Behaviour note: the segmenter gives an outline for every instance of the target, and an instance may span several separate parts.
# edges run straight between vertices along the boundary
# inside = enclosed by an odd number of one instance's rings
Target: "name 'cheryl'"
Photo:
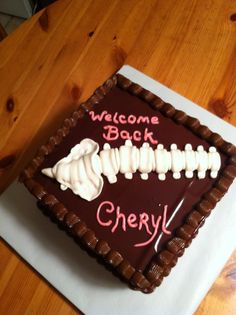
[[[144,212],[139,214],[131,213],[127,216],[124,212],[123,214],[119,206],[115,207],[113,203],[109,201],[103,201],[98,207],[96,216],[98,223],[102,226],[110,228],[113,234],[119,227],[119,223],[121,224],[121,228],[125,233],[129,229],[136,229],[140,231],[143,229],[149,237],[148,239],[141,243],[134,244],[134,247],[141,247],[146,246],[152,242],[156,237],[159,231],[170,236],[171,232],[166,227],[168,205],[163,206],[163,210],[161,215],[148,214]]]

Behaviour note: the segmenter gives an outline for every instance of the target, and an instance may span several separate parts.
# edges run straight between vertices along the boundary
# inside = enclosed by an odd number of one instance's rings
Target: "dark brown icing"
[[[179,257],[183,254],[185,249],[196,235],[199,228],[226,191],[236,175],[235,158],[235,147],[231,144],[227,143],[217,134],[210,131],[208,127],[200,125],[197,119],[187,116],[184,112],[177,110],[170,104],[165,103],[158,97],[122,76],[118,75],[109,80],[101,87],[96,90],[93,96],[76,111],[70,118],[66,119],[63,126],[57,131],[56,135],[50,138],[47,144],[41,147],[36,157],[22,175],[22,179],[30,191],[40,200],[43,207],[48,209],[49,215],[55,218],[57,222],[62,222],[64,227],[75,239],[79,239],[89,250],[104,258],[104,262],[112,266],[131,286],[144,292],[150,292],[161,283],[163,276],[167,276]],[[92,108],[97,114],[105,109],[110,113],[118,111],[123,114],[149,115],[150,116],[157,115],[160,121],[159,125],[148,126],[160,143],[163,143],[167,148],[172,143],[177,143],[179,148],[183,149],[184,144],[191,143],[194,148],[201,143],[206,150],[210,145],[215,145],[221,152],[223,170],[216,180],[212,180],[208,176],[203,180],[199,180],[195,177],[191,180],[187,179],[182,175],[181,180],[174,180],[169,173],[165,182],[159,182],[155,174],[151,174],[149,181],[143,181],[136,175],[132,181],[128,181],[120,174],[116,184],[112,185],[105,183],[103,191],[99,198],[89,203],[76,196],[69,190],[62,192],[56,182],[43,176],[40,171],[42,168],[54,165],[58,160],[68,154],[71,148],[84,138],[89,137],[98,142],[101,146],[105,141],[102,137],[102,127],[104,123],[91,122],[87,111]],[[95,211],[102,200],[110,200],[124,211],[158,211],[158,204],[169,204],[169,216],[184,196],[184,201],[169,228],[173,231],[171,236],[165,235],[161,237],[157,254],[153,248],[154,242],[147,247],[142,247],[138,249],[133,247],[134,239],[138,242],[145,240],[145,234],[140,231],[118,232],[113,234],[108,230],[98,225],[95,216]],[[125,141],[117,138],[110,146],[119,146]],[[137,126],[130,125],[123,128],[133,131]],[[145,129],[145,125],[139,125],[139,130]],[[140,146],[142,142],[134,144]]]

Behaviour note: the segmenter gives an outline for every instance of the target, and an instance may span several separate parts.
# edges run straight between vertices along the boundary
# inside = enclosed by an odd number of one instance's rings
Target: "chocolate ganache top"
[[[69,209],[79,216],[96,235],[100,239],[106,240],[110,246],[128,260],[133,267],[141,271],[145,270],[154,254],[164,248],[167,241],[174,236],[174,231],[183,223],[186,216],[201,199],[204,194],[211,189],[217,179],[211,179],[207,171],[205,179],[198,179],[196,172],[192,179],[187,179],[182,171],[180,179],[174,179],[171,172],[167,173],[165,181],[159,181],[156,172],[150,173],[148,180],[142,180],[138,172],[134,174],[131,180],[125,178],[123,174],[118,174],[118,181],[111,185],[104,177],[104,187],[98,198],[89,202],[77,196],[69,189],[62,191],[57,181],[47,177],[40,172],[44,168],[51,167],[59,160],[68,155],[72,147],[85,138],[89,138],[97,142],[101,149],[107,141],[111,147],[120,147],[128,137],[137,147],[141,147],[144,142],[149,142],[150,146],[156,148],[157,143],[163,144],[165,148],[169,149],[171,144],[176,143],[180,150],[184,150],[185,144],[190,143],[195,151],[199,144],[207,150],[210,144],[196,135],[186,127],[175,122],[170,118],[164,116],[158,111],[153,109],[144,101],[115,86],[110,92],[84,116],[57,147],[46,158],[34,176],[35,180],[43,186],[48,193],[53,195]],[[222,169],[227,157],[221,153]]]

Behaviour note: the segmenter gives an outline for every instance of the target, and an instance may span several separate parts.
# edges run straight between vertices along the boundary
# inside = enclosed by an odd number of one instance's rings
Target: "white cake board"
[[[55,226],[37,209],[35,199],[21,184],[13,183],[1,197],[0,204],[0,235],[31,265],[59,291],[87,315],[125,314],[148,315],[158,314],[165,315],[192,315],[220,272],[236,246],[236,199],[235,195],[236,187],[235,181],[229,191],[223,199],[217,206],[200,231],[198,235],[171,273],[154,293],[147,295],[129,289],[84,252],[68,237]],[[236,128],[225,122],[159,83],[134,69],[125,65],[119,72],[134,81],[157,94],[166,101],[194,116],[200,119],[203,124],[207,124],[211,129],[219,133],[227,140],[235,144]]]

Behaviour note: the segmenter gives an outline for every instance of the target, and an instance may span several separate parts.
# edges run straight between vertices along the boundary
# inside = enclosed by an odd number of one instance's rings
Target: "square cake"
[[[227,191],[236,176],[236,148],[194,118],[166,103],[157,96],[121,75],[117,73],[96,90],[92,96],[64,121],[63,125],[39,150],[36,156],[19,178],[37,199],[39,208],[71,236],[82,247],[132,288],[147,293],[152,292],[170,272],[198,232],[217,203]]]

